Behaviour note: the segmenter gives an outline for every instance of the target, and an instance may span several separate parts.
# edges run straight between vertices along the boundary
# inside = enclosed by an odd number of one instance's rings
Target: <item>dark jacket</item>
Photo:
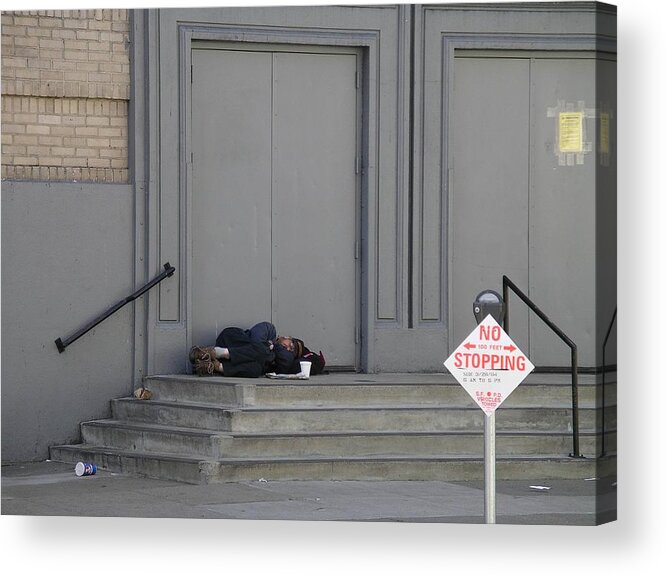
[[[300,372],[300,362],[294,354],[279,344],[277,342],[277,332],[275,326],[269,322],[261,322],[246,331],[252,341],[261,342],[267,345],[272,350],[263,372],[267,373],[271,372],[287,374],[294,374]]]

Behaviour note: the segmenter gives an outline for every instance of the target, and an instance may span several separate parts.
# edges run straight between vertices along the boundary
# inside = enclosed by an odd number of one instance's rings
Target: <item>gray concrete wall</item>
[[[109,416],[109,399],[131,393],[134,328],[131,303],[59,354],[54,342],[57,337],[64,338],[133,291],[134,247],[133,193],[131,186],[107,184],[76,184],[2,181],[2,461],[36,460],[47,458],[49,446],[78,439],[80,421]]]

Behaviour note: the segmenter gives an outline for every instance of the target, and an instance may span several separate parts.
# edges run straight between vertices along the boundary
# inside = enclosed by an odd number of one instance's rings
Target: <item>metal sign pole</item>
[[[509,395],[533,370],[534,366],[515,344],[501,326],[504,318],[504,302],[499,294],[491,290],[485,290],[478,295],[473,305],[477,326],[449,356],[444,365],[485,413],[484,432],[484,471],[485,487],[484,491],[485,523],[492,524],[496,523],[496,442],[495,411]]]
[[[495,464],[495,455],[496,451],[495,446],[495,413],[491,415],[486,415],[484,429],[484,462],[485,494],[484,500],[485,514],[485,520],[486,524],[495,524],[496,513],[495,500],[496,491]]]

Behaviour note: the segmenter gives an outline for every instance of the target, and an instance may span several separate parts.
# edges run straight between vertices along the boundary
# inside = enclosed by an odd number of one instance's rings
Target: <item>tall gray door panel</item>
[[[193,175],[192,208],[192,341],[209,341],[226,325],[248,326],[257,321],[272,320],[280,332],[301,336],[311,347],[324,350],[330,365],[356,367],[357,277],[356,243],[359,218],[356,175],[357,125],[356,53],[316,53],[257,50],[198,49],[193,51],[192,123]]]
[[[452,126],[451,178],[449,227],[450,249],[450,349],[455,348],[476,325],[472,309],[475,296],[484,289],[493,289],[501,293],[503,273],[508,275],[513,281],[527,289],[528,265],[529,118],[526,112],[529,108],[529,61],[508,59],[455,57]],[[517,306],[511,317],[511,336],[521,348],[527,349],[527,313]]]
[[[274,57],[273,218],[274,223],[273,288],[273,312],[276,323],[282,331],[296,334],[319,348],[326,349],[327,360],[336,365],[355,366],[356,284],[356,266],[355,253],[357,209],[355,161],[356,157],[356,55],[275,53]]]
[[[533,59],[532,64],[533,147],[530,222],[531,251],[530,256],[530,296],[559,327],[576,343],[580,350],[579,364],[584,366],[597,365],[594,359],[596,314],[595,188],[596,159],[595,154],[595,59],[564,59]],[[530,322],[531,358],[536,365],[563,366],[570,364],[570,350],[540,320]],[[582,118],[582,152],[561,152],[558,140],[560,112],[572,112]]]
[[[212,342],[221,328],[227,325],[243,325],[271,318],[271,113],[272,91],[271,78],[272,54],[257,52],[235,52],[216,50],[194,50],[193,55],[194,80],[192,86],[192,140],[194,164],[191,225],[192,229],[191,280],[192,290],[192,341],[199,343]]]

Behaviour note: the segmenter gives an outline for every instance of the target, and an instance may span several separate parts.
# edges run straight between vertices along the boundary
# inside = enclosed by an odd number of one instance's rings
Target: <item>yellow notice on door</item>
[[[583,152],[583,112],[561,112],[559,115],[559,147],[560,153],[579,153]]]

